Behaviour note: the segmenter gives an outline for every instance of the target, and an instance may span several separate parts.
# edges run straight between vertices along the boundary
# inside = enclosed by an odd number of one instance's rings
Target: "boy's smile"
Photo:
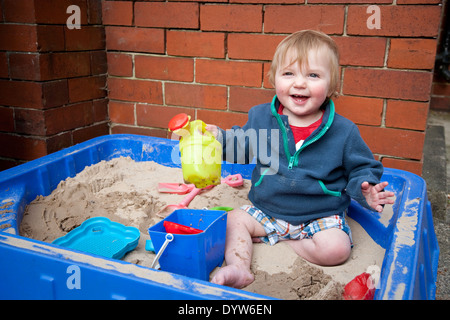
[[[304,63],[300,65],[295,54],[290,51],[287,54],[284,62],[277,71],[275,77],[275,87],[277,96],[284,108],[283,113],[288,116],[290,124],[296,126],[306,126],[318,120],[321,116],[320,106],[323,104],[329,93],[330,77],[328,53],[326,49],[311,50],[308,54],[308,64]]]

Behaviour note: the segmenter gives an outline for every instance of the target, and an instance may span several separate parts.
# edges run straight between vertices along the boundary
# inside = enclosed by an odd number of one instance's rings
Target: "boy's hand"
[[[217,138],[218,132],[219,131],[217,127],[217,126],[209,124],[206,125],[206,130],[210,132],[210,133],[214,135],[215,138]]]
[[[388,184],[388,182],[382,182],[376,185],[372,185],[367,182],[363,182],[361,185],[361,190],[368,204],[374,209],[379,212],[382,212],[384,204],[393,204],[395,200],[391,198],[395,196],[394,192],[384,191],[384,189]]]

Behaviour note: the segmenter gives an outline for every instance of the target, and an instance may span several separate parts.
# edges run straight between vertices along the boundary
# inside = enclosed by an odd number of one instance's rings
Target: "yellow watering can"
[[[168,129],[181,137],[179,144],[181,157],[183,177],[186,183],[192,183],[198,188],[203,188],[212,185],[217,185],[221,183],[222,146],[209,131],[206,130],[206,125],[203,121],[199,120],[190,121],[190,116],[184,113],[181,113],[172,118],[169,122]]]

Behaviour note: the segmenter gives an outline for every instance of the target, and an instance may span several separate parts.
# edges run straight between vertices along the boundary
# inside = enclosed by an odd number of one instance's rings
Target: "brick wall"
[[[434,63],[441,10],[439,0],[376,0],[366,1],[346,0],[239,0],[215,1],[154,2],[142,1],[103,1],[103,22],[105,26],[108,57],[108,71],[109,109],[112,133],[134,133],[168,137],[166,129],[169,118],[180,112],[185,112],[196,118],[228,128],[235,124],[245,124],[247,110],[255,104],[270,101],[274,93],[266,76],[276,45],[288,34],[301,29],[317,29],[333,36],[341,51],[341,97],[335,100],[338,112],[357,123],[364,139],[385,166],[403,169],[420,174],[422,169],[422,154]],[[370,4],[379,6],[381,14],[381,29],[368,29],[367,24],[367,9]]]
[[[341,50],[341,96],[335,100],[338,112],[357,123],[362,135],[376,156],[385,166],[399,168],[420,174],[422,170],[422,154],[441,11],[441,0],[225,0],[177,1],[37,0],[1,0],[0,10],[0,161],[28,160],[99,134],[107,133],[108,115],[110,122],[109,133],[130,133],[168,137],[167,124],[171,117],[180,112],[186,112],[196,118],[228,128],[235,124],[245,124],[247,111],[254,105],[270,101],[274,92],[266,76],[275,47],[288,34],[301,29],[317,29],[332,35]],[[82,13],[82,29],[69,31],[64,25],[68,15],[64,10],[71,4],[79,5]],[[370,4],[380,10],[380,29],[369,29],[367,23],[374,12],[366,12]],[[105,67],[102,31],[106,37],[107,71]],[[107,112],[104,86],[105,78],[107,85]]]
[[[101,2],[96,0],[2,0],[0,6],[0,171],[25,161],[34,159],[96,136],[109,133],[109,120],[107,115],[106,82],[107,72],[104,30],[101,19]],[[69,15],[66,11],[69,5],[76,5],[80,7],[81,29],[69,29],[66,24]]]

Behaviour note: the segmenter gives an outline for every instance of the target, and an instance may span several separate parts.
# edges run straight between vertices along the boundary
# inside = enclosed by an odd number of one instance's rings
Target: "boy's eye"
[[[311,73],[309,76],[313,78],[319,78],[319,75],[316,73]]]
[[[285,76],[291,76],[294,74],[291,72],[287,71],[282,74]]]

